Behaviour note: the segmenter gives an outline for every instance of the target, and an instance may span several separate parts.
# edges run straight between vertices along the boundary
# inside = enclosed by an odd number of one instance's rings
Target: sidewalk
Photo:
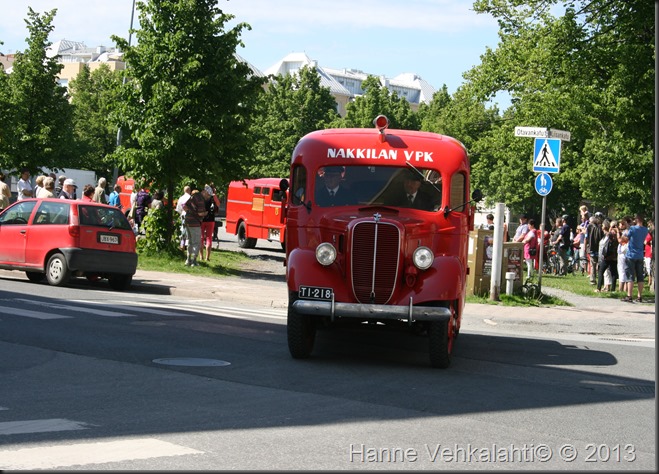
[[[498,305],[467,303],[462,328],[495,332],[513,328],[517,332],[542,335],[571,334],[602,337],[635,339],[654,342],[655,334],[655,303],[628,303],[615,299],[580,296],[561,290],[545,287],[544,292],[564,299],[575,306],[569,307],[518,307]],[[283,277],[252,278],[226,277],[216,279],[192,275],[138,270],[134,277],[132,291],[179,296],[202,299],[216,299],[223,304],[286,310],[288,303],[288,291]]]

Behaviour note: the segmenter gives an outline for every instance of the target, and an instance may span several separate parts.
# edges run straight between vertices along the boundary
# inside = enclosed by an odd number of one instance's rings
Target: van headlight
[[[421,270],[426,270],[432,265],[434,258],[432,251],[427,247],[419,247],[414,251],[413,256],[413,262],[415,266]]]
[[[337,254],[336,250],[332,244],[326,242],[320,244],[316,249],[316,256],[317,260],[321,265],[326,266],[331,265],[336,259]]]

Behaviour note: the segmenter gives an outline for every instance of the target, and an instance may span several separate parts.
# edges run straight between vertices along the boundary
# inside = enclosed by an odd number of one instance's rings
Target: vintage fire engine
[[[469,204],[482,198],[478,190],[470,197],[470,166],[465,147],[456,139],[432,133],[389,129],[386,116],[377,116],[374,129],[331,129],[312,132],[301,139],[293,152],[290,179],[283,179],[279,187],[288,193],[283,206],[286,225],[286,274],[289,296],[287,327],[289,351],[294,358],[307,358],[312,354],[317,327],[346,321],[404,327],[428,335],[430,364],[434,367],[448,368],[459,329],[465,300],[469,230],[473,229],[474,207]]]
[[[281,242],[283,249],[285,237],[285,226],[282,216],[282,199],[280,189],[280,178],[260,178],[240,181],[232,181],[229,185],[227,196],[226,219],[226,232],[237,236],[238,244],[241,248],[254,248],[258,239]]]

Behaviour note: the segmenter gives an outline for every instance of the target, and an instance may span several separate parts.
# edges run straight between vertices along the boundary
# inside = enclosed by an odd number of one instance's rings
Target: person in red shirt
[[[94,194],[95,190],[94,186],[90,184],[88,184],[84,186],[83,191],[83,196],[81,200],[85,202],[95,202],[93,199]]]
[[[653,288],[654,280],[654,274],[653,270],[654,264],[654,226],[652,221],[648,219],[648,233],[644,241],[644,261],[646,272],[648,275],[648,286]]]

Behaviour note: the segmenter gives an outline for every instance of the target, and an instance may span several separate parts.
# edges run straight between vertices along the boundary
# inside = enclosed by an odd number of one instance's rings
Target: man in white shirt
[[[26,198],[32,197],[33,193],[33,189],[31,184],[29,180],[30,176],[30,171],[26,168],[21,169],[21,177],[17,183],[17,200],[22,200]]]

